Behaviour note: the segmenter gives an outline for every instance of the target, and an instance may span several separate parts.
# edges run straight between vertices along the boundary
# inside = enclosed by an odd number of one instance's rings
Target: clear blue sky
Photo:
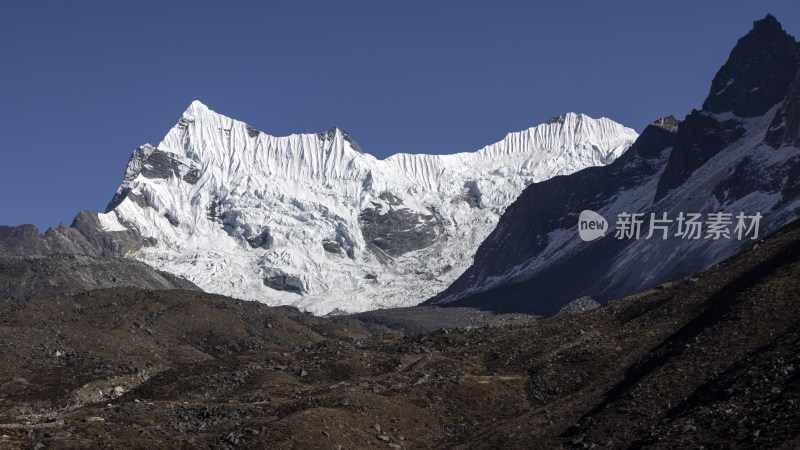
[[[121,181],[131,150],[147,142],[157,144],[194,99],[272,135],[323,131],[337,125],[349,131],[366,152],[382,158],[398,152],[445,153],[475,150],[503,138],[507,133],[537,125],[552,116],[571,111],[610,118],[640,131],[651,121],[671,113],[680,118],[703,103],[712,78],[738,39],[770,11],[796,37],[800,32],[800,1],[575,1],[571,2],[375,1],[130,1],[3,0],[0,4],[0,124],[2,155],[0,166],[0,225],[35,224],[42,230],[71,220],[82,209],[103,210]]]

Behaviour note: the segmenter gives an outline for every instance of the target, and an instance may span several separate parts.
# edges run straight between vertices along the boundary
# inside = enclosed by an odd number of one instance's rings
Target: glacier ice
[[[141,248],[136,258],[158,269],[186,278],[207,291],[275,305],[290,304],[319,315],[335,311],[351,312],[415,305],[444,289],[471,265],[476,248],[495,226],[502,212],[528,184],[614,161],[634,142],[638,133],[611,120],[570,113],[523,131],[508,134],[503,140],[476,151],[446,155],[397,154],[380,161],[362,150],[346,132],[337,128],[321,133],[273,137],[211,110],[195,100],[157,147],[146,145],[134,151],[119,190],[102,221],[104,228],[118,229],[117,221],[156,241],[154,246]]]

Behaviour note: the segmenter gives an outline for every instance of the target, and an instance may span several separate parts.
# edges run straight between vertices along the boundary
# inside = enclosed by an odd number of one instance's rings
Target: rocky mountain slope
[[[108,221],[109,217],[89,210],[78,213],[69,227],[63,224],[56,228],[51,228],[42,233],[33,225],[8,226],[0,225],[0,253],[13,254],[23,256],[41,256],[59,254],[86,255],[96,257],[128,257],[134,255],[139,248],[146,245],[153,245],[153,241],[142,237],[137,231],[120,226],[118,222]]]
[[[496,228],[478,248],[473,266],[428,303],[441,305],[474,306],[499,311],[525,311],[543,315],[553,314],[570,301],[586,295],[601,303],[694,273],[718,262],[748,246],[754,239],[768,234],[800,216],[800,113],[800,45],[786,32],[772,15],[754,23],[753,29],[737,43],[724,66],[717,72],[702,110],[695,110],[680,122],[669,116],[650,125],[625,154],[607,166],[590,168],[571,175],[554,178],[529,186],[502,216]],[[579,214],[585,210],[595,211],[609,222],[604,237],[585,243],[578,235]],[[625,214],[641,214],[641,234],[618,235]],[[679,233],[688,231],[690,214],[699,214],[700,232]],[[723,213],[718,225],[728,233],[714,235],[712,225],[715,213]]]
[[[692,448],[734,445],[758,448],[796,448],[800,443],[796,425],[800,416],[800,393],[797,380],[800,363],[800,222],[796,222],[712,269],[585,312],[575,312],[531,323],[511,319],[487,326],[446,329],[420,334],[375,334],[370,325],[350,317],[319,318],[290,307],[274,307],[199,292],[138,290],[130,288],[104,289],[62,298],[0,303],[0,349],[5,363],[0,367],[0,448],[270,448],[455,447],[520,448],[665,447]]]
[[[77,254],[61,254],[46,256],[26,257],[0,253],[0,301],[24,301],[36,298],[49,298],[66,297],[83,292],[101,288],[126,287],[161,290],[168,289],[199,290],[195,285],[188,281],[167,273],[154,270],[145,264],[135,260],[118,258],[98,258]]]

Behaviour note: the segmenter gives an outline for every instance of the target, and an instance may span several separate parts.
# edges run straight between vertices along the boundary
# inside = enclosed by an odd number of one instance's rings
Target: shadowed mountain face
[[[416,319],[414,310],[372,312],[353,317],[318,318],[288,307],[275,308],[195,291],[160,291],[113,288],[56,298],[0,303],[0,346],[5,364],[0,365],[0,445],[10,448],[96,448],[102,446],[117,448],[360,448],[373,445],[394,448],[463,447],[480,443],[490,448],[639,447],[650,445],[683,448],[726,446],[796,448],[800,442],[796,426],[800,411],[797,377],[800,366],[800,222],[794,223],[740,254],[705,272],[584,312],[574,312],[535,322],[520,316],[494,317],[476,315],[459,308],[438,308],[432,316],[442,323],[456,324],[450,319],[470,314],[478,326],[444,329],[417,335],[389,331],[414,328],[402,322]],[[47,271],[29,270],[30,286],[51,279]],[[3,261],[0,273],[7,277],[13,261]]]
[[[521,311],[551,316],[573,299],[588,296],[601,303],[694,273],[733,255],[751,243],[751,238],[708,239],[705,227],[699,240],[677,237],[679,214],[699,213],[704,220],[712,213],[762,215],[758,237],[763,237],[800,216],[800,46],[771,15],[766,17],[738,42],[725,65],[718,71],[702,110],[692,112],[681,123],[669,117],[652,123],[625,154],[607,166],[590,168],[568,176],[557,177],[529,186],[502,216],[495,231],[479,246],[473,265],[443,292],[429,300],[428,304],[477,307],[495,311]],[[608,220],[610,231],[596,241],[584,242],[578,236],[578,215],[584,210],[596,211]],[[644,220],[639,239],[618,239],[614,232],[618,216],[625,213],[641,213]],[[666,240],[657,230],[654,238],[646,238],[653,213],[660,219],[665,212],[670,220]]]
[[[784,100],[795,77],[800,59],[800,48],[785,32],[775,17],[768,14],[764,19],[755,22],[752,31],[738,41],[727,61],[713,79],[709,96],[703,104],[703,110],[713,113],[723,113],[730,112],[739,117],[750,118],[763,115],[776,104]]]

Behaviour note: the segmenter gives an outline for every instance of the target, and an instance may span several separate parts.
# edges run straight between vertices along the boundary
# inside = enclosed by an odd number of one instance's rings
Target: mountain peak
[[[750,32],[764,32],[779,31],[783,31],[782,26],[775,16],[769,13],[762,19],[754,21],[753,24],[753,30]]]
[[[349,143],[352,149],[359,153],[363,154],[363,151],[359,145],[346,130],[335,125],[334,127],[324,132],[318,133],[319,137],[324,140],[329,140],[334,138],[337,133],[341,134],[343,139]]]
[[[780,24],[774,16],[768,14],[765,18],[754,22],[753,28],[737,42],[727,61],[717,73],[712,82],[710,92],[703,106],[703,110],[715,113],[731,112],[740,117],[757,117],[763,115],[773,106],[784,99],[800,65],[800,47],[793,37],[785,32]]]
[[[198,115],[207,114],[205,113],[211,112],[209,108],[199,100],[194,100],[185,111],[183,115],[185,117],[194,117]]]
[[[649,125],[660,128],[668,131],[673,132],[677,131],[678,125],[682,122],[677,119],[672,115],[658,119]]]
[[[579,121],[585,118],[589,117],[585,115],[572,112],[567,113],[552,117],[545,122],[545,125],[556,124],[562,124],[568,121]]]
[[[562,115],[555,116],[548,119],[548,120],[544,123],[548,125],[553,124],[559,124],[564,123],[565,120],[567,115],[565,114],[560,114]]]

